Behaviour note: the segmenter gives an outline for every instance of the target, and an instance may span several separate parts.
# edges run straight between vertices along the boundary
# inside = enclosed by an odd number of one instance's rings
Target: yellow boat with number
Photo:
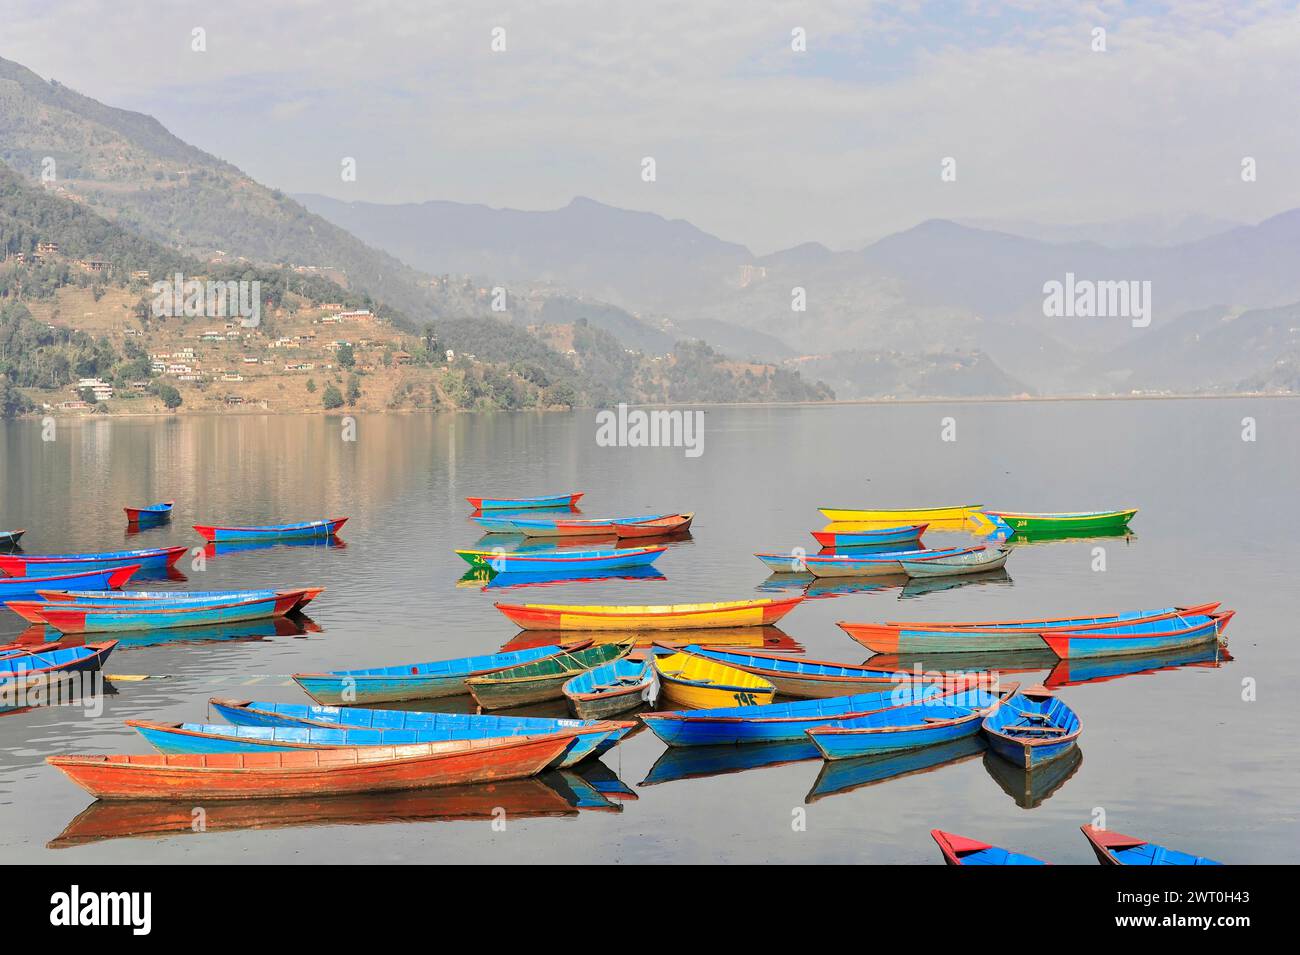
[[[848,509],[823,507],[818,509],[832,523],[886,524],[893,526],[926,523],[959,524],[982,509],[983,504],[969,504],[921,508],[887,509]]]
[[[661,698],[683,708],[694,709],[764,705],[772,702],[776,692],[774,684],[761,677],[708,658],[685,652],[678,652],[655,657],[655,668],[659,678]]]

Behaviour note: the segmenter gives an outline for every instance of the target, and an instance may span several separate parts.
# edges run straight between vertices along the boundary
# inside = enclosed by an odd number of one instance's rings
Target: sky
[[[931,218],[1082,223],[1192,215],[1251,222],[1299,205],[1300,10],[1295,3],[1198,0],[1140,3],[1015,0],[1008,3],[701,0],[466,2],[431,0],[4,0],[0,54],[108,104],[152,114],[181,137],[285,191],[380,202],[450,200],[524,209],[557,208],[579,195],[680,219],[762,254],[810,240],[845,249]],[[1242,181],[1243,158],[1255,159],[1256,181]],[[355,159],[356,181],[341,178],[344,158]],[[955,159],[955,180],[941,177],[945,158]],[[794,30],[806,34],[806,51],[792,50]],[[644,158],[654,158],[655,180],[643,180]],[[491,48],[496,28],[504,29],[505,51]],[[1094,51],[1097,28],[1105,31],[1105,51]],[[206,50],[193,50],[195,30],[203,31]]]

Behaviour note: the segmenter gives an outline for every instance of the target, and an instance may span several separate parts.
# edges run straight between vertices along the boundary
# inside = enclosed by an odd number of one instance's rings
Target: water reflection
[[[1003,791],[1013,798],[1018,805],[1025,809],[1035,808],[1058,791],[1078,770],[1083,761],[1082,750],[1075,745],[1063,756],[1031,771],[1026,770],[988,751],[984,758],[984,766]]]
[[[1215,643],[1162,654],[1074,659],[1064,659],[1057,661],[1044,682],[1049,688],[1112,680],[1127,676],[1188,667],[1216,668],[1233,659],[1227,649]]]
[[[805,803],[812,803],[829,796],[850,792],[854,790],[904,776],[929,772],[976,757],[987,749],[981,736],[973,735],[946,743],[891,755],[842,760],[825,760],[812,788],[805,797]]]
[[[820,758],[819,752],[810,741],[783,741],[777,742],[737,745],[666,747],[639,786],[650,786],[684,779],[701,778],[744,772],[749,770]]]

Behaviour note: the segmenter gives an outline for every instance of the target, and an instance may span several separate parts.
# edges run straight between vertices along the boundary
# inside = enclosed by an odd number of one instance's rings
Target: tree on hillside
[[[355,366],[355,353],[352,345],[345,343],[338,348],[337,355],[339,365],[344,368],[350,369]]]
[[[361,395],[361,390],[359,380],[355,374],[349,377],[347,388],[347,404],[354,407]]]
[[[344,402],[342,394],[334,384],[328,384],[325,389],[322,396],[322,401],[323,407],[327,410],[335,409],[342,406]]]
[[[165,383],[158,383],[156,387],[156,392],[166,408],[173,410],[179,407],[182,403],[182,397],[177,389],[172,385]]]

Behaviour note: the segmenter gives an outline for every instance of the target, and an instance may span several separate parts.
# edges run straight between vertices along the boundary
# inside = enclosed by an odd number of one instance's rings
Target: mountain
[[[740,268],[753,259],[747,248],[715,238],[683,220],[670,220],[651,213],[623,210],[580,196],[559,210],[525,211],[443,201],[392,205],[340,200],[309,194],[296,197],[304,206],[376,246],[427,272],[497,276],[510,281],[537,281],[585,294],[634,310],[670,311],[684,302],[720,295],[740,282]]]

